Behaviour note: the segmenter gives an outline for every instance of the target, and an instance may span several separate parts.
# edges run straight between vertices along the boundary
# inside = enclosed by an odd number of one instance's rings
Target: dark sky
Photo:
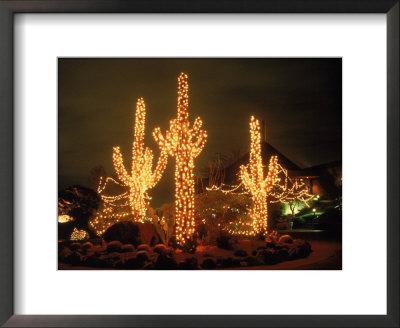
[[[205,167],[210,159],[215,157],[217,153],[228,155],[233,151],[240,150],[243,154],[249,150],[249,123],[251,114],[266,122],[268,142],[302,168],[341,159],[342,113],[342,75],[341,59],[179,59],[59,59],[58,81],[59,85],[59,110],[58,114],[59,134],[59,189],[74,184],[89,185],[87,180],[92,167],[99,165],[104,166],[109,176],[114,173],[112,162],[112,146],[120,145],[126,166],[130,168],[131,150],[136,99],[143,96],[146,104],[146,132],[145,145],[151,148],[158,158],[158,149],[150,133],[159,125],[164,133],[169,124],[169,120],[176,117],[177,89],[177,78],[180,72],[189,74],[189,118],[191,122],[199,115],[203,120],[203,127],[208,133],[208,142],[195,162],[196,167]],[[173,201],[174,187],[173,179],[174,159],[170,157],[166,171],[161,181],[150,193],[153,197],[153,206],[158,206],[165,202]]]

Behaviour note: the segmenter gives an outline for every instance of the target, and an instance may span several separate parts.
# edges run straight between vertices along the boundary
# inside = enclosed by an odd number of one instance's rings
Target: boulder
[[[168,253],[168,248],[163,244],[156,244],[158,245],[154,246],[153,252],[160,254],[164,254]]]
[[[136,254],[136,258],[144,262],[147,261],[149,261],[149,252],[145,250],[139,250]]]
[[[279,242],[281,243],[285,243],[292,244],[293,242],[293,238],[289,235],[283,235],[279,238]]]
[[[88,241],[84,243],[81,245],[81,248],[87,250],[93,248],[93,244],[90,242]]]
[[[137,250],[140,251],[142,251],[143,250],[148,252],[149,254],[151,251],[150,246],[146,244],[141,244],[137,246]]]
[[[120,241],[116,240],[109,242],[106,249],[109,253],[114,252],[121,252],[122,250],[122,243]]]
[[[121,252],[126,253],[133,252],[134,250],[134,246],[131,244],[126,244],[122,246]]]

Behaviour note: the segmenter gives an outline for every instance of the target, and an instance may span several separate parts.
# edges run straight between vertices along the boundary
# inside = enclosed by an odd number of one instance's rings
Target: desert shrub
[[[139,223],[134,223],[130,221],[122,221],[124,222],[119,222],[113,225],[106,230],[102,236],[102,237],[106,242],[110,242],[116,240],[120,241],[123,244],[132,244],[136,246],[140,244],[141,242],[140,234]]]
[[[74,219],[73,226],[81,230],[89,231],[92,237],[96,235],[89,229],[88,224],[90,218],[94,215],[96,211],[100,206],[102,202],[100,197],[97,192],[89,188],[84,187],[77,185],[75,185],[60,191],[58,195],[58,209],[59,215],[65,214],[70,216]]]

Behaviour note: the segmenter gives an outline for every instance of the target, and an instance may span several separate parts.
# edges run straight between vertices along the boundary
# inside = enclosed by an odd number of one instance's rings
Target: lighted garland
[[[146,211],[150,198],[147,191],[155,186],[160,179],[165,169],[167,163],[168,155],[166,151],[162,150],[155,169],[152,172],[153,156],[153,152],[148,147],[144,148],[145,113],[145,106],[143,98],[137,100],[134,133],[134,139],[132,147],[132,159],[131,174],[128,173],[123,162],[123,157],[118,146],[113,148],[113,162],[119,181],[109,177],[104,180],[101,176],[98,188],[98,192],[104,202],[104,207],[93,220],[89,222],[90,227],[95,230],[98,235],[102,235],[110,226],[118,222],[131,219],[138,222],[144,222],[146,215]],[[109,181],[128,190],[120,194],[112,196],[103,194]]]
[[[123,185],[129,187],[129,201],[133,217],[138,221],[142,221],[145,217],[147,205],[146,201],[149,197],[147,191],[155,186],[155,184],[159,181],[166,166],[168,155],[166,151],[162,150],[154,172],[152,172],[153,154],[152,150],[148,147],[144,148],[145,107],[143,97],[137,101],[134,134],[134,139],[132,149],[132,161],[131,174],[128,174],[123,162],[123,157],[118,146],[113,148],[113,161],[115,169],[119,179]]]
[[[315,196],[308,192],[306,184],[298,179],[292,178],[289,177],[287,170],[280,165],[278,165],[278,176],[283,176],[279,178],[281,182],[275,185],[273,189],[270,193],[271,203],[275,203],[279,202],[285,204],[292,204],[297,201],[304,203],[308,208],[309,206],[308,202]]]
[[[84,230],[79,230],[75,227],[72,232],[70,238],[71,241],[77,241],[89,239],[89,233]]]
[[[255,234],[264,233],[268,233],[267,206],[267,197],[269,192],[275,184],[279,182],[279,178],[277,177],[278,169],[278,160],[277,156],[271,156],[269,164],[268,171],[266,178],[264,176],[261,153],[261,138],[259,121],[252,115],[250,125],[250,136],[251,140],[250,149],[250,158],[248,166],[242,165],[240,167],[240,177],[245,187],[249,192],[252,199],[253,207],[250,214],[254,223],[252,223]]]
[[[178,95],[177,118],[170,121],[170,127],[163,137],[159,127],[154,130],[153,135],[160,148],[171,156],[175,157],[175,222],[176,242],[182,247],[188,244],[192,239],[195,231],[194,208],[194,195],[195,191],[194,170],[194,160],[201,152],[205,144],[207,137],[207,132],[201,129],[202,121],[199,117],[195,119],[193,127],[189,129],[188,110],[188,76],[182,72],[178,78]]]

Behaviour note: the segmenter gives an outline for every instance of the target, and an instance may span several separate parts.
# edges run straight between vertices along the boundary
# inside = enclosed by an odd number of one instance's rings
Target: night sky
[[[146,129],[145,146],[150,147],[158,158],[158,147],[150,133],[159,125],[164,135],[170,120],[176,117],[177,89],[177,77],[181,71],[189,75],[189,119],[192,124],[197,115],[203,119],[203,127],[208,133],[208,140],[202,152],[195,160],[196,167],[202,168],[219,153],[227,157],[240,150],[242,155],[250,149],[249,123],[251,114],[266,122],[268,142],[300,167],[307,167],[341,159],[342,145],[342,75],[341,59],[157,59],[59,59],[58,74],[59,92],[58,96],[59,178],[59,189],[75,184],[89,186],[88,177],[92,168],[99,165],[103,165],[109,176],[114,174],[112,159],[112,147],[120,145],[125,164],[130,169],[131,152],[135,107],[138,98],[143,96],[146,106]],[[174,200],[174,158],[170,157],[163,178],[149,193],[153,198],[151,206],[155,207]]]

